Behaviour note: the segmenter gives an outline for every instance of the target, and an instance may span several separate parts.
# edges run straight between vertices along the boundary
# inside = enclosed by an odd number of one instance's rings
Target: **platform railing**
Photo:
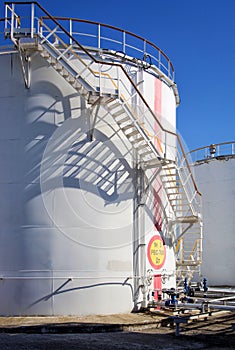
[[[174,81],[174,68],[172,63],[168,57],[159,47],[142,37],[128,31],[109,25],[97,22],[73,18],[61,17],[54,16],[54,19],[62,22],[64,27],[69,31],[70,36],[74,38],[84,46],[96,47],[98,49],[102,49],[113,50],[123,55],[123,59],[130,57],[134,60],[138,59],[146,62],[149,66],[154,65],[165,74],[169,78]],[[42,19],[45,20],[49,18],[45,17]],[[72,43],[71,38],[69,43]]]
[[[188,155],[191,162],[194,163],[200,161],[207,160],[211,160],[214,158],[218,157],[235,156],[235,141],[231,141],[229,142],[217,143],[198,148],[189,152]]]

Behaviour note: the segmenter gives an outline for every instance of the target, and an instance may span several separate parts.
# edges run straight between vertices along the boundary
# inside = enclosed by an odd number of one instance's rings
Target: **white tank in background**
[[[235,142],[227,142],[225,143],[215,144],[197,149],[191,152],[192,161],[194,166],[194,172],[197,183],[203,197],[203,209],[204,227],[203,250],[202,275],[207,278],[209,286],[235,286],[235,276],[234,272],[235,260],[235,242],[234,238],[235,228],[235,217],[234,213],[235,203]]]

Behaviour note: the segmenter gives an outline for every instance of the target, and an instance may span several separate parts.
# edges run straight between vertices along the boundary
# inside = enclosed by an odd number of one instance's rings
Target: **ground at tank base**
[[[158,315],[157,316],[151,313],[126,314],[103,316],[65,317],[0,317],[0,346],[1,350],[11,350],[15,349],[22,350],[43,350],[48,349],[52,350],[75,349],[107,350],[114,349],[127,350],[173,349],[209,349],[213,350],[222,349],[235,349],[235,331],[232,330],[232,324],[235,324],[235,312],[221,312],[213,316],[185,324],[180,324],[180,335],[176,336],[175,331],[175,327],[170,326],[166,316]]]

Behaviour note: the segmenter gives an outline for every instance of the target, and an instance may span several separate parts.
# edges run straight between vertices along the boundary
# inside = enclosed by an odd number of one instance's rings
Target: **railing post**
[[[7,24],[8,24],[7,20],[8,16],[8,5],[5,5],[5,29],[7,29]]]
[[[14,29],[14,8],[15,6],[13,2],[12,6],[11,17],[11,33],[10,31],[11,38],[13,41]]]
[[[142,53],[144,53],[143,57],[145,57],[146,53],[147,55],[146,48],[146,40],[144,40],[144,52]]]
[[[126,49],[126,34],[124,30],[123,33],[123,52],[126,53],[125,51]]]
[[[167,134],[164,130],[165,136],[165,145],[164,158],[167,158]]]
[[[101,97],[102,92],[101,89],[101,66],[99,62],[99,87],[100,91],[99,92]]]
[[[97,36],[98,42],[98,49],[100,49],[101,45],[101,36],[100,38],[101,31],[100,24],[98,24],[98,38]]]
[[[119,73],[119,69],[117,66],[117,81],[118,95],[118,99],[120,100],[121,93],[120,92],[120,84]]]
[[[73,34],[72,27],[72,19],[70,19],[69,22],[69,31],[70,37],[69,42],[71,46],[72,43],[72,38],[71,38]]]
[[[33,38],[34,32],[34,13],[35,7],[34,9],[35,4],[33,2],[31,5],[31,38]]]
[[[161,71],[161,54],[159,49],[158,52],[158,67]]]

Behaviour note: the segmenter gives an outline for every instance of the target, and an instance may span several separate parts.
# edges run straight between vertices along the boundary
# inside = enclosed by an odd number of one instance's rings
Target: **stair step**
[[[50,56],[46,59],[49,64],[52,65],[52,66],[57,64],[57,61],[52,57]]]
[[[152,150],[146,150],[145,152],[141,153],[140,152],[140,157],[143,157],[147,155],[152,153]]]
[[[167,166],[163,166],[163,170],[167,171],[170,170],[176,170],[176,166],[172,166],[166,165]]]
[[[126,122],[131,120],[130,119],[129,117],[128,117],[126,117],[122,119],[116,121],[118,125],[122,126],[120,125]]]
[[[109,110],[112,110],[118,107],[120,107],[120,103],[118,102],[115,103],[110,105],[110,103],[108,106]]]
[[[172,176],[170,177],[178,175],[174,173],[169,173],[167,174],[160,174],[161,177],[165,177],[168,176],[166,177]]]
[[[61,71],[61,75],[64,77],[68,77],[69,75],[68,71],[64,69]]]
[[[137,151],[140,151],[144,149],[149,147],[149,145],[147,144],[143,144],[135,148]]]
[[[55,70],[59,72],[63,70],[63,67],[60,63],[56,63],[58,64],[54,67],[55,69]]]
[[[172,186],[168,187],[165,187],[165,190],[172,189],[177,189],[178,191],[179,187],[177,186]]]
[[[177,192],[173,193],[168,193],[168,196],[182,196],[182,194],[180,191],[179,193]],[[179,201],[179,198],[178,199]]]
[[[65,76],[66,81],[67,81],[72,84],[73,83],[77,82],[76,81],[76,79],[70,75],[69,74],[66,78]]]
[[[135,130],[127,134],[125,132],[125,134],[128,138],[131,137],[135,136],[135,135],[139,134],[139,131],[137,130]]]
[[[153,159],[152,159],[148,161],[147,161],[144,163],[146,168],[148,169],[153,168],[160,165],[158,164],[161,164],[161,160],[160,160],[157,158]]]
[[[45,58],[49,58],[50,56],[50,54],[46,51],[43,49],[40,53],[41,56]]]
[[[133,124],[129,124],[123,127],[121,127],[122,131],[124,132],[130,129],[133,129],[134,127],[134,125]]]
[[[126,112],[122,109],[120,109],[120,110],[112,114],[114,116],[112,117],[116,117],[115,118],[124,113]]]
[[[112,102],[116,100],[117,98],[117,96],[114,97],[110,96],[104,96],[103,101],[103,103],[107,105]]]
[[[138,143],[144,141],[144,139],[141,135],[140,137],[133,139],[135,140],[130,141],[133,145]]]
[[[72,83],[70,84],[74,87],[73,88],[77,89],[81,89],[82,88],[82,84],[80,83],[76,80]]]

